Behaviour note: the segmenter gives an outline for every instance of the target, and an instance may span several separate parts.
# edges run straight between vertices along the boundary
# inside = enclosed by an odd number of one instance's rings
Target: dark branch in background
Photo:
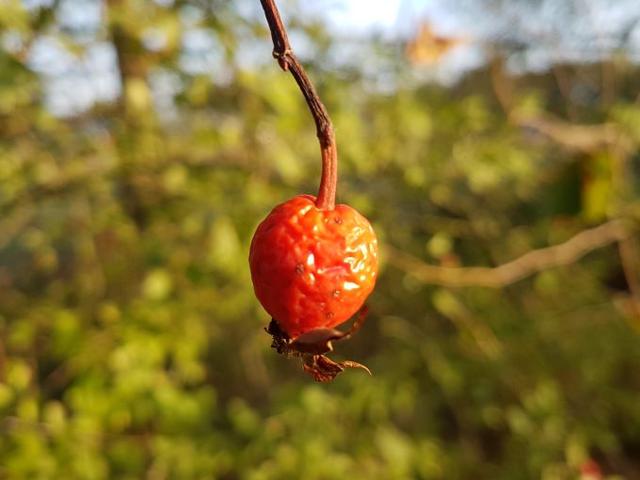
[[[285,28],[274,0],[260,0],[270,29],[274,47],[273,54],[283,71],[290,71],[303,94],[315,122],[322,155],[322,175],[316,204],[319,208],[330,210],[334,208],[337,182],[337,151],[333,127],[327,111],[314,88],[304,69],[295,56],[291,48]]]

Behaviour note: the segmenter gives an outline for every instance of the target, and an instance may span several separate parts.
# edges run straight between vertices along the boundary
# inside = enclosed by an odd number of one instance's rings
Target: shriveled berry
[[[345,322],[358,311],[374,288],[378,267],[377,239],[369,221],[348,205],[337,205],[333,210],[322,210],[315,205],[315,197],[308,195],[299,195],[276,207],[258,227],[251,244],[249,261],[255,293],[261,304],[290,338],[295,338],[308,331],[320,328],[331,328]]]

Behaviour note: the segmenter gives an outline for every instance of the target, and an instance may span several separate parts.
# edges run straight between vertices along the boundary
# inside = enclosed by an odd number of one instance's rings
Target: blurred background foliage
[[[367,326],[337,353],[371,366],[373,378],[352,370],[329,385],[313,384],[296,362],[277,357],[263,328],[269,320],[253,296],[247,265],[248,246],[256,225],[273,206],[298,193],[316,191],[320,158],[312,121],[294,82],[270,59],[270,39],[257,2],[210,0],[3,0],[0,11],[0,477],[10,479],[471,479],[640,479],[640,283],[637,227],[640,216],[640,122],[638,48],[640,8],[621,1],[624,24],[618,32],[602,26],[606,49],[584,37],[587,1],[449,2],[453,9],[495,27],[483,36],[439,34],[437,22],[416,23],[412,35],[393,39],[381,34],[355,39],[330,33],[321,16],[304,14],[303,2],[281,2],[293,39],[335,122],[341,161],[338,200],[353,205],[373,221],[383,246],[382,269]],[[447,82],[433,82],[435,71],[466,47],[482,53],[482,62]],[[582,51],[541,39],[539,26],[552,17],[552,30]],[[543,53],[553,61],[531,63]]]

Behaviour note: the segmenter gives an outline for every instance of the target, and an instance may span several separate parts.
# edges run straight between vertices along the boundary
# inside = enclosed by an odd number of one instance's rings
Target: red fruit
[[[347,205],[337,205],[334,209],[326,210],[317,208],[315,196],[301,194],[276,207],[258,227],[251,244],[249,261],[254,289],[257,297],[265,309],[289,337],[293,339],[308,331],[320,328],[331,328],[345,322],[359,310],[374,287],[378,270],[377,241],[374,231],[366,218]]]
[[[580,480],[600,480],[603,478],[602,474],[602,470],[597,462],[591,459],[588,459],[580,465],[580,474],[581,472]]]

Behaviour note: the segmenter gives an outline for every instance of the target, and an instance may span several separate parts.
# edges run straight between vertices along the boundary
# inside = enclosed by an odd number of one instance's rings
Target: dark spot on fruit
[[[332,296],[335,298],[338,298],[340,295],[340,290],[336,289],[335,288],[332,292]]]
[[[334,313],[332,312],[326,312],[325,315],[326,318],[329,319],[333,318],[334,317]]]
[[[342,224],[343,222],[343,221],[342,217],[338,216],[337,216],[335,217],[334,218],[334,222],[337,224]]]
[[[297,274],[301,274],[304,273],[304,266],[302,263],[298,263],[295,268],[295,270]]]

